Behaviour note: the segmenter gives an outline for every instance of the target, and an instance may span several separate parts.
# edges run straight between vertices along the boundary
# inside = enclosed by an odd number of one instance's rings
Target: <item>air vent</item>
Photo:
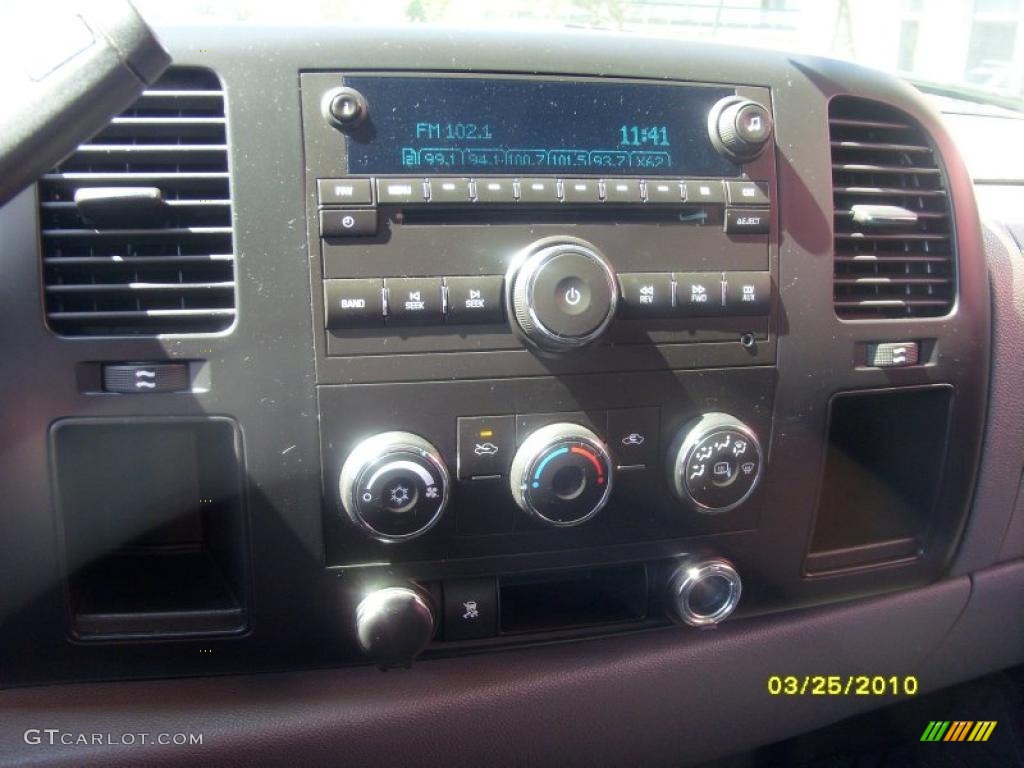
[[[949,312],[955,299],[955,248],[946,181],[926,133],[903,112],[879,103],[852,97],[833,98],[829,112],[834,200],[834,306],[839,317],[857,319],[942,316]]]
[[[235,272],[224,96],[218,77],[208,69],[172,68],[130,107],[39,182],[39,195],[46,312],[51,328],[61,335],[88,336],[214,333],[231,327],[235,314]]]

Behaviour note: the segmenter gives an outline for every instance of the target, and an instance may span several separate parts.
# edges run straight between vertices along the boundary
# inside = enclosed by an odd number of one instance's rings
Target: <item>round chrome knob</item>
[[[729,511],[744,502],[754,491],[761,478],[763,462],[759,440],[751,428],[729,414],[714,412],[705,414],[684,426],[670,445],[668,460],[668,482],[677,498],[692,505],[698,512],[715,513]]]
[[[360,647],[381,668],[409,666],[434,636],[436,622],[434,608],[429,598],[415,588],[395,586],[375,590],[362,599],[356,608],[355,623],[356,636]]]
[[[527,513],[552,526],[567,527],[581,524],[596,515],[606,504],[612,488],[612,462],[607,448],[597,435],[585,427],[570,423],[558,423],[543,427],[532,433],[520,446],[513,459],[510,475],[510,486],[515,503]]]
[[[666,610],[673,621],[697,627],[714,625],[724,620],[734,611],[741,597],[742,585],[738,572],[727,560],[715,558],[702,561],[689,561],[681,563],[669,578],[666,595]]]
[[[745,161],[753,159],[763,150],[770,140],[773,130],[772,118],[768,109],[757,102],[734,95],[721,100],[713,106],[709,114],[708,123],[709,134],[713,144],[720,153],[734,160]]]
[[[530,345],[547,352],[562,352],[585,346],[600,337],[613,319],[618,300],[618,290],[614,272],[607,260],[594,246],[576,238],[558,237],[538,241],[522,252],[513,261],[506,279],[506,299],[513,330]]]
[[[340,497],[345,510],[352,521],[377,539],[387,542],[405,541],[424,534],[440,519],[448,500],[450,482],[447,468],[437,449],[422,437],[406,432],[386,432],[360,442],[345,461],[339,479]]]

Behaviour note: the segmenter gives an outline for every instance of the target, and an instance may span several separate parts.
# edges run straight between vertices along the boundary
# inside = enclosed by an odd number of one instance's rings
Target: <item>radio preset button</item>
[[[560,202],[557,180],[553,178],[524,178],[519,181],[520,195],[520,203],[556,203]]]
[[[442,278],[387,278],[384,285],[387,289],[389,321],[397,325],[420,325],[441,323],[443,319]]]
[[[319,219],[321,236],[326,238],[339,237],[363,237],[376,235],[378,228],[377,210],[373,209],[353,210],[332,209],[319,211]]]
[[[684,316],[720,316],[724,314],[722,272],[712,273],[678,273],[674,275],[676,286],[675,313]]]
[[[638,317],[653,317],[670,315],[672,311],[672,275],[667,273],[620,273],[618,277],[623,305],[628,315]]]
[[[641,203],[643,199],[640,181],[636,179],[610,179],[604,181],[605,189],[605,200],[609,203]]]
[[[503,277],[499,275],[486,275],[484,276],[450,277],[445,279],[448,295],[448,320],[453,323],[500,323],[505,318],[502,297]]]
[[[601,202],[599,182],[594,179],[565,179],[562,181],[563,191],[563,198],[565,203],[597,203]]]
[[[392,179],[377,179],[378,202],[382,204],[419,204],[425,202],[425,181],[421,178],[396,178]]]
[[[731,234],[769,234],[770,210],[763,208],[726,208],[725,232]]]
[[[771,299],[771,278],[769,272],[726,272],[725,277],[726,284],[725,301],[725,314],[746,316],[753,315],[768,315],[770,311]]]
[[[460,203],[465,204],[471,202],[469,178],[435,178],[428,180],[430,192],[430,202],[437,204]]]
[[[351,279],[328,279],[324,281],[326,317],[326,325],[328,329],[334,330],[357,327],[379,326],[384,324],[383,301],[383,280],[371,278],[353,278]]]
[[[733,205],[768,205],[769,201],[767,181],[738,181],[730,180],[725,182],[729,203]]]
[[[372,186],[369,178],[351,178],[349,179],[318,179],[318,198],[321,205],[368,205],[372,203]]]
[[[513,180],[509,178],[479,178],[475,180],[476,200],[480,203],[514,203],[516,198]]]
[[[648,180],[646,183],[646,202],[654,204],[681,204],[683,200],[682,182],[676,181],[656,181]]]
[[[723,204],[725,200],[722,182],[718,180],[690,180],[683,183],[684,196],[687,203],[694,204],[700,203],[713,204]]]

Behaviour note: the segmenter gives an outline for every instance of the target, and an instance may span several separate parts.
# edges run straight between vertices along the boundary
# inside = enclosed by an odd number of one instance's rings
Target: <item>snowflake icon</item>
[[[397,485],[390,490],[389,497],[391,502],[396,505],[402,505],[408,502],[410,497],[409,489],[401,485]]]

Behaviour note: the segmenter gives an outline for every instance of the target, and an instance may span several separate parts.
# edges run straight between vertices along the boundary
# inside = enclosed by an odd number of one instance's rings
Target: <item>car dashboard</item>
[[[788,695],[772,678],[842,675],[883,679],[903,696],[940,688],[1024,660],[1024,513],[1016,508],[1023,467],[1020,173],[974,161],[980,121],[1020,117],[942,114],[933,100],[899,79],[844,62],[781,53],[597,33],[217,27],[159,29],[175,63],[131,108],[0,211],[5,261],[2,395],[0,700],[3,763],[130,765],[139,756],[109,745],[33,747],[25,729],[203,731],[203,749],[149,744],[147,758],[161,764],[278,762],[380,764],[691,764],[781,739],[879,705],[873,697]]]

